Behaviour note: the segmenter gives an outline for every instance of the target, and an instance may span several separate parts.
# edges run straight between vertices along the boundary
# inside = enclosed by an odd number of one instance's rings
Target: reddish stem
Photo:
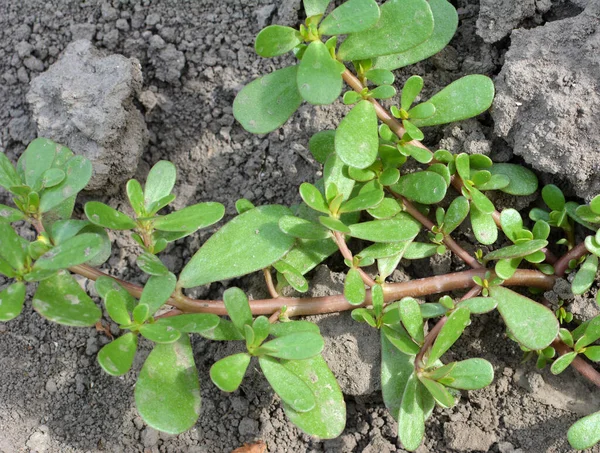
[[[353,260],[353,255],[351,251],[348,247],[346,243],[345,239],[342,233],[335,231],[333,233],[335,241],[343,257],[350,262],[354,261]],[[377,284],[362,268],[358,267],[357,269],[360,274],[362,279],[364,283],[370,287],[372,287]]]
[[[584,241],[573,248],[565,254],[555,263],[554,267],[556,276],[560,277],[564,276],[565,273],[569,266],[569,262],[572,260],[577,260],[588,253],[589,253],[586,247]]]

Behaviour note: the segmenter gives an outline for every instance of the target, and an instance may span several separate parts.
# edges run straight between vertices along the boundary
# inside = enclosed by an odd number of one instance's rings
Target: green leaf
[[[289,66],[259,78],[247,85],[238,93],[233,104],[233,112],[235,117],[247,131],[257,134],[265,134],[273,131],[285,123],[298,108],[303,100],[298,90],[296,81],[297,71],[297,66]]]
[[[521,258],[540,250],[548,245],[548,241],[539,239],[535,239],[529,241],[523,242],[510,246],[504,247],[489,253],[483,257],[483,261],[486,263],[493,260],[497,260],[517,258]]]
[[[349,226],[351,236],[362,239],[374,242],[402,242],[411,240],[420,232],[420,224],[409,215],[405,213],[401,213],[391,219],[383,220],[376,220],[355,224]]]
[[[437,173],[426,171],[419,172],[403,175],[396,184],[391,186],[391,190],[413,201],[423,204],[434,204],[440,202],[445,197],[447,188],[444,178]]]
[[[414,124],[407,120],[402,120],[402,124],[407,134],[414,140],[420,141],[424,139],[424,135],[422,131],[415,126]],[[413,145],[408,145],[409,147]]]
[[[64,269],[84,263],[90,260],[98,254],[103,244],[102,238],[99,235],[91,233],[84,233],[66,240],[59,245],[51,249],[36,261],[33,270],[55,270]]]
[[[413,119],[422,119],[427,118],[431,116],[435,113],[435,107],[432,103],[428,102],[424,102],[417,105],[409,110],[408,111],[409,118]]]
[[[203,313],[194,313],[190,314],[182,314],[159,319],[154,323],[157,325],[169,326],[183,333],[198,333],[202,334],[217,327],[221,321],[219,317],[213,314]]]
[[[60,183],[65,179],[66,175],[64,171],[58,168],[50,168],[45,171],[42,175],[41,180],[41,189],[47,188],[55,186]]]
[[[567,435],[568,439],[571,446],[576,449],[581,450],[589,448],[600,442],[600,410],[599,412],[593,413],[579,420],[569,428]]]
[[[404,254],[404,258],[409,260],[413,260],[425,258],[432,256],[436,253],[437,244],[426,243],[416,242],[411,242],[406,250]]]
[[[126,302],[127,310],[130,312],[132,312],[137,302],[135,298],[128,293],[115,279],[105,276],[100,276],[95,282],[95,288],[98,293],[102,299],[106,300],[109,292],[113,290],[119,292]]]
[[[510,181],[509,185],[499,190],[512,195],[531,195],[538,189],[538,181],[536,175],[530,170],[520,165],[505,163],[494,163],[488,170],[493,175],[506,175]]]
[[[394,217],[402,211],[402,208],[399,204],[395,199],[386,197],[376,206],[367,210],[368,213],[374,218],[379,220],[390,219]]]
[[[309,150],[317,162],[324,164],[329,156],[335,152],[335,146],[334,142],[335,138],[335,130],[323,130],[325,131],[320,131],[314,134],[309,141]]]
[[[449,43],[457,28],[458,22],[458,15],[454,6],[445,0],[429,0],[429,5],[433,15],[434,23],[434,27],[432,35],[422,43],[408,50],[401,53],[383,56],[378,58],[375,63],[376,67],[391,70],[399,69],[430,57],[436,54],[444,48]]]
[[[154,429],[171,434],[179,434],[191,428],[196,422],[199,416],[201,404],[199,380],[191,346],[187,335],[183,335],[178,341],[168,344],[156,344],[144,364],[139,374],[135,389],[135,400],[138,411],[145,422]]]
[[[127,230],[135,228],[137,224],[133,219],[105,204],[100,202],[91,201],[86,203],[84,208],[87,218],[94,224],[106,228],[116,230]]]
[[[240,332],[234,325],[233,323],[225,319],[220,318],[218,325],[212,329],[199,331],[197,332],[204,337],[210,339],[220,341],[244,340],[244,336]],[[173,317],[174,319],[178,318],[183,315],[176,316],[178,317]],[[157,321],[162,323],[162,317],[161,320]],[[174,326],[179,329],[177,325]]]
[[[403,87],[401,95],[401,108],[405,110],[409,110],[414,101],[419,94],[422,90],[423,86],[423,79],[417,75],[413,75],[406,81]]]
[[[327,9],[328,6],[331,0],[303,0],[303,4],[306,14],[307,18],[315,16],[323,15]]]
[[[13,186],[19,186],[23,184],[20,178],[15,169],[10,161],[6,156],[4,152],[0,152],[0,186],[8,190]]]
[[[355,197],[347,201],[342,204],[339,211],[340,213],[362,211],[376,206],[380,204],[384,197],[384,193],[380,185],[379,189],[374,190],[362,191]]]
[[[21,211],[5,205],[0,204],[0,222],[6,222],[10,223],[19,221],[25,219],[25,215]]]
[[[144,190],[144,203],[147,213],[151,210],[152,205],[158,202],[165,197],[170,195],[176,180],[176,168],[171,162],[165,161],[159,161],[153,166],[148,174]]]
[[[370,97],[374,99],[390,99],[396,95],[396,90],[393,86],[387,85],[383,85],[377,87],[370,91]]]
[[[269,357],[264,356],[259,358],[259,363],[262,370],[269,383],[273,389],[287,405],[296,411],[301,412],[308,412],[316,406],[316,401],[310,387],[299,377],[279,362]]]
[[[88,183],[92,175],[92,165],[90,161],[82,156],[75,156],[68,160],[65,165],[64,170],[66,177],[61,183],[50,188],[45,189],[42,193],[40,199],[40,212],[45,213],[56,207],[66,200],[80,192]]]
[[[32,302],[33,307],[40,315],[53,322],[60,324],[77,327],[93,326],[96,322],[100,320],[102,314],[100,310],[72,276],[66,271],[62,271],[49,278],[45,279],[40,282]]]
[[[278,261],[273,265],[277,271],[283,275],[287,281],[296,291],[301,292],[305,292],[309,289],[308,281],[304,278],[302,273],[297,269],[288,263],[284,261]]]
[[[331,217],[319,216],[319,222],[328,229],[346,234],[350,234],[350,228],[341,221],[337,219]]]
[[[555,211],[562,211],[565,206],[565,199],[563,193],[556,185],[550,184],[543,187],[541,193],[543,199],[547,206],[551,209]]]
[[[363,99],[363,96],[359,93],[352,91],[346,91],[343,96],[343,103],[346,105],[350,105],[358,103],[359,101]]]
[[[145,208],[144,203],[144,195],[142,187],[140,183],[136,179],[132,179],[127,182],[126,186],[126,190],[129,201],[132,208],[138,217],[146,216]]]
[[[459,79],[452,83],[430,98],[428,102],[432,103],[436,109],[435,114],[428,118],[424,119],[414,119],[414,122],[417,127],[429,126],[454,122],[473,117],[485,111],[491,106],[494,96],[494,87],[493,83],[489,77],[481,75],[469,75]]]
[[[578,295],[585,293],[591,286],[595,279],[598,268],[598,257],[594,254],[590,254],[577,272],[572,282],[572,290],[573,294]]]
[[[500,216],[500,220],[501,226],[503,231],[510,240],[514,242],[519,238],[519,235],[523,228],[523,222],[519,212],[511,208],[502,210]]]
[[[356,182],[348,176],[348,168],[340,158],[334,153],[328,157],[323,169],[323,175],[324,187],[328,188],[334,184],[337,189],[339,194],[343,194],[343,200],[347,200],[351,195]]]
[[[316,240],[329,238],[331,235],[329,231],[320,225],[294,216],[282,216],[279,221],[279,226],[282,231],[291,236],[306,239],[311,239]]]
[[[235,204],[235,207],[238,214],[241,214],[254,208],[255,206],[248,200],[244,198],[240,198],[242,199],[237,200]]]
[[[591,253],[597,256],[600,256],[600,245],[596,240],[594,236],[587,236],[585,239],[584,243],[587,250]]]
[[[594,362],[600,362],[600,346],[591,346],[586,348],[585,347],[584,355],[590,360]]]
[[[414,355],[410,355],[403,352],[393,345],[382,328],[381,335],[381,344],[382,350],[381,361],[381,384],[383,400],[387,408],[393,417],[397,420],[400,412],[400,405],[408,379],[414,371]]]
[[[489,289],[491,295],[498,303],[497,308],[504,320],[509,330],[519,343],[528,348],[534,350],[540,350],[545,348],[556,338],[559,328],[559,323],[550,309],[530,299],[504,287],[498,286],[494,286]]]
[[[240,353],[228,356],[220,360],[213,364],[210,370],[210,377],[214,384],[221,390],[227,392],[234,392],[239,388],[250,362],[251,356],[247,353]]]
[[[595,224],[600,223],[600,215],[594,213],[586,204],[581,206],[577,206],[575,210],[568,211],[569,215],[579,223],[593,230],[595,230],[594,226],[589,226],[589,223]],[[573,206],[572,202],[568,202],[565,207]]]
[[[389,0],[380,7],[381,15],[376,26],[365,31],[349,35],[339,48],[338,55],[342,60],[362,60],[384,55],[400,53],[412,48],[428,39],[433,31],[433,16],[428,4],[425,0]]]
[[[361,169],[368,167],[376,160],[379,143],[377,115],[374,106],[368,101],[364,100],[355,105],[341,121],[336,131],[335,142],[335,147],[336,153],[343,162],[347,165]]]
[[[168,205],[176,199],[176,197],[174,194],[170,194],[163,197],[151,204],[146,208],[147,213],[152,216]]]
[[[260,351],[269,356],[287,360],[303,360],[320,354],[324,346],[324,341],[320,334],[312,331],[303,331],[281,336],[262,344]]]
[[[442,305],[438,303],[424,303],[419,306],[421,312],[421,316],[426,319],[434,318],[443,316],[447,313],[447,308]]]
[[[153,323],[151,324],[145,324],[140,327],[139,331],[144,337],[153,342],[163,344],[172,343],[176,341],[180,338],[181,334],[182,333],[170,326],[166,326],[161,324]]]
[[[223,295],[223,300],[229,316],[237,329],[243,333],[245,325],[252,325],[253,320],[247,296],[242,290],[236,287],[233,287],[226,290]]]
[[[422,385],[416,376],[414,372],[408,378],[402,398],[398,420],[398,435],[401,442],[405,449],[412,451],[416,450],[421,444],[425,430],[425,415],[423,398],[422,393],[423,392]]]
[[[468,308],[472,314],[483,314],[492,311],[497,307],[498,303],[495,299],[488,297],[474,297],[461,302],[459,306]]]
[[[300,321],[290,321],[271,324],[270,329],[270,334],[275,337],[279,337],[289,335],[294,333],[303,332],[310,332],[319,334],[320,332],[319,327],[315,324],[311,322],[302,320]]]
[[[387,325],[383,326],[382,331],[385,335],[386,339],[396,348],[403,353],[415,356],[419,351],[419,347],[401,325]]]
[[[192,232],[198,229],[207,227],[217,222],[223,218],[225,212],[225,208],[221,203],[213,202],[206,202],[193,205],[167,215],[158,217],[153,221],[153,225],[157,230],[166,231],[181,231]]]
[[[22,311],[25,299],[26,291],[25,285],[21,282],[15,282],[5,288],[0,294],[0,321],[4,322],[9,321],[17,317]]]
[[[386,186],[390,186],[394,184],[399,180],[400,174],[399,170],[395,168],[387,168],[380,174],[378,179],[380,184]]]
[[[140,269],[146,273],[150,275],[163,276],[169,273],[169,271],[159,258],[154,255],[147,252],[143,252],[140,256],[137,257],[137,264]]]
[[[132,323],[128,311],[128,306],[126,297],[119,291],[115,290],[111,290],[106,294],[105,301],[105,306],[110,318],[118,324],[125,325]]]
[[[377,3],[373,0],[349,0],[332,11],[322,22],[319,27],[319,32],[323,35],[335,35],[355,33],[370,29],[377,24],[380,16],[380,12]]]
[[[143,323],[148,319],[150,315],[149,313],[149,309],[148,305],[142,304],[135,306],[132,313],[134,322],[138,324],[142,324]]]
[[[459,196],[452,201],[444,217],[443,226],[442,231],[447,235],[451,234],[465,219],[468,215],[470,206],[468,200],[463,196]]]
[[[433,397],[440,406],[446,408],[452,407],[455,403],[454,398],[450,392],[446,390],[445,386],[436,381],[427,378],[423,376],[419,376],[419,380],[425,387]]]
[[[494,373],[492,365],[486,360],[478,358],[473,358],[454,363],[449,372],[442,378],[437,380],[442,384],[456,389],[467,390],[476,390],[487,386],[493,381]]]
[[[332,103],[338,98],[341,93],[342,87],[342,78],[341,74],[345,69],[343,65],[332,58],[325,44],[320,41],[314,41],[309,44],[298,67],[297,76],[298,89],[303,99],[312,104],[319,105]]]
[[[553,362],[550,370],[552,374],[557,375],[561,373],[570,365],[577,355],[578,354],[572,351],[562,355]]]
[[[151,276],[145,285],[139,301],[139,305],[144,305],[148,307],[148,312],[144,320],[147,319],[155,313],[169,298],[175,290],[176,282],[176,278],[170,271],[168,274],[161,276]]]
[[[483,213],[475,206],[471,206],[470,217],[474,235],[478,242],[485,245],[491,245],[497,240],[498,234],[498,230],[492,215]]]
[[[17,234],[13,228],[8,223],[0,222],[0,257],[11,267],[16,270],[23,270],[27,259],[26,248],[27,242]]]
[[[494,212],[495,208],[493,204],[484,194],[474,187],[469,190],[471,197],[472,201],[475,206],[478,210],[484,214],[491,214]]]
[[[279,205],[266,205],[249,210],[234,218],[208,239],[182,270],[179,281],[181,287],[186,288],[203,285],[215,281],[225,280],[250,273],[269,266],[283,257],[291,248],[294,244],[294,238],[287,235],[279,229],[278,220],[285,215],[290,215],[291,211],[287,208]]]
[[[346,410],[343,396],[335,377],[330,370],[322,356],[318,355],[309,359],[298,361],[294,360],[283,362],[283,366],[294,375],[303,381],[313,394],[315,399],[315,407],[309,411],[301,412],[294,410],[291,406],[284,402],[283,407],[288,418],[304,432],[320,439],[333,439],[340,435],[345,427],[346,417]]]
[[[379,242],[371,245],[368,247],[360,251],[360,252],[357,256],[362,259],[367,258],[371,258],[376,259],[390,257],[402,252],[407,248],[406,243],[402,242],[398,242],[388,243]]]
[[[98,362],[105,372],[113,376],[120,376],[126,374],[130,369],[133,363],[138,343],[138,338],[136,334],[130,332],[119,337],[110,343],[106,344],[98,353],[97,358]]]
[[[256,37],[255,46],[255,50],[257,54],[263,57],[273,57],[285,54],[301,43],[300,33],[296,30],[290,27],[277,25],[271,25],[262,29]]]
[[[390,71],[386,69],[370,69],[365,73],[365,77],[376,85],[393,85],[395,78],[394,74]]]
[[[21,156],[17,164],[17,172],[21,181],[35,190],[41,188],[41,178],[43,173],[51,167],[62,168],[69,159],[74,155],[69,149],[46,138],[37,138],[30,143],[25,151]],[[23,184],[20,181],[18,185]]]
[[[437,337],[431,349],[427,358],[427,365],[432,366],[446,352],[458,339],[462,334],[467,325],[470,323],[470,311],[466,308],[459,306],[456,310],[449,315],[447,320]]]
[[[418,302],[413,297],[405,297],[398,304],[400,315],[402,323],[411,337],[418,343],[420,344],[424,341],[423,319]]]
[[[344,287],[344,296],[349,303],[353,305],[359,305],[363,303],[365,299],[366,295],[365,285],[362,279],[360,272],[355,268],[349,270],[346,276]]]
[[[580,350],[585,347],[594,342],[600,338],[600,317],[598,316],[588,321],[583,333],[580,337],[573,332],[574,336],[577,340],[575,347],[576,350]]]
[[[302,198],[305,203],[311,208],[317,211],[322,213],[329,214],[329,208],[323,196],[319,190],[314,185],[305,182],[300,185],[299,191]]]
[[[488,181],[484,183],[478,183],[476,184],[479,189],[483,191],[492,190],[502,190],[510,185],[510,181],[509,177],[503,174],[497,174],[491,175],[490,171],[486,169],[486,173],[490,175],[490,177]]]

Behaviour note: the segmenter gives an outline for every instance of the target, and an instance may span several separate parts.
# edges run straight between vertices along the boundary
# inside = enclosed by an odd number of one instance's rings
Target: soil
[[[178,166],[177,207],[208,200],[225,203],[228,219],[235,214],[234,202],[243,196],[257,205],[271,203],[291,204],[299,201],[298,184],[319,178],[320,168],[307,151],[308,140],[314,132],[335,126],[347,108],[340,103],[318,109],[304,104],[285,126],[266,136],[253,136],[234,121],[231,105],[237,92],[253,78],[281,66],[290,56],[267,61],[253,54],[253,38],[263,26],[273,23],[294,26],[303,19],[300,0],[228,0],[219,2],[175,0],[82,0],[0,0],[0,149],[14,161],[38,133],[33,108],[26,100],[31,81],[49,68],[72,41],[86,39],[103,52],[138,59],[144,79],[134,103],[144,116],[149,140],[134,175],[143,180],[151,165],[163,158]],[[146,426],[136,412],[133,397],[134,379],[152,345],[143,340],[132,371],[120,379],[102,373],[94,356],[109,340],[105,334],[91,329],[72,329],[47,322],[27,307],[19,318],[0,327],[0,452],[228,452],[246,442],[263,439],[271,452],[401,452],[393,419],[386,411],[378,391],[378,347],[363,347],[374,340],[344,314],[317,320],[335,353],[326,356],[345,390],[348,415],[346,431],[337,439],[322,442],[304,435],[286,420],[279,403],[255,369],[246,378],[240,390],[227,396],[210,383],[207,370],[230,347],[193,336],[193,345],[202,385],[202,414],[194,429],[177,436],[163,435]],[[521,363],[522,351],[506,338],[499,316],[493,314],[477,317],[454,350],[454,358],[482,357],[494,364],[495,382],[483,391],[464,392],[460,404],[449,410],[436,409],[427,426],[426,438],[418,452],[474,451],[513,452],[569,452],[565,431],[578,417],[600,409],[599,394],[570,369],[557,378],[546,371],[538,374],[532,362]],[[459,30],[448,48],[433,57],[397,74],[399,87],[413,73],[425,77],[424,98],[458,77],[475,72],[496,76],[501,72],[511,43],[510,30],[521,27],[534,30],[548,23],[580,15],[587,2],[562,0],[522,2],[523,16],[513,14],[492,34],[478,34],[478,28],[494,19],[493,2],[485,1],[485,18],[479,19],[479,0],[458,0]],[[428,143],[457,151],[485,153],[500,162],[514,159],[509,143],[494,132],[493,118],[486,114],[475,120],[431,130]],[[124,235],[114,235],[115,248],[105,268],[115,275],[138,283],[143,280],[135,265],[136,245]],[[420,277],[462,267],[457,260],[439,257],[429,262],[404,263],[392,277],[397,280]],[[162,256],[170,269],[177,273],[214,229],[175,243]],[[241,286],[255,298],[267,295],[262,280],[253,276],[192,290],[192,296],[219,298],[227,284]],[[331,260],[311,274],[317,279],[313,291],[327,292],[339,286],[339,261]],[[80,196],[80,202],[93,197],[117,207],[123,203],[123,189],[115,195],[113,186]],[[471,233],[463,229],[457,240],[467,243]],[[575,300],[577,307],[594,303],[580,297]],[[543,181],[553,181],[557,176],[539,173]],[[517,201],[510,198],[499,202],[512,207]],[[6,195],[0,193],[0,202],[8,203]]]

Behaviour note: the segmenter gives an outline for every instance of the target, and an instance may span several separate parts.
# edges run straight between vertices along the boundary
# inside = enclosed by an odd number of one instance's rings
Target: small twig
[[[278,298],[279,294],[275,288],[271,273],[270,268],[264,268],[263,271],[264,276],[267,287],[270,294],[272,298]]]
[[[565,273],[569,266],[569,262],[572,260],[577,260],[588,253],[589,253],[586,247],[584,241],[573,248],[565,254],[556,262],[554,266],[555,270],[555,275],[559,277],[563,277]]]
[[[546,247],[545,247],[540,250],[545,254],[546,259],[544,260],[549,264],[554,266],[558,260],[558,259],[551,250]]]
[[[335,231],[333,233],[335,241],[343,257],[347,260],[351,262],[353,261],[353,255],[347,245],[343,235],[339,232]],[[358,270],[364,283],[370,287],[372,287],[377,284],[363,269],[359,267]]]
[[[281,313],[281,309],[279,309],[272,313],[271,315],[268,320],[270,321],[268,322],[272,324],[276,322],[277,322]]]

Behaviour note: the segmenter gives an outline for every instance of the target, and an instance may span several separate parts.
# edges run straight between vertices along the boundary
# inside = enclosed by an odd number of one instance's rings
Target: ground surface
[[[312,133],[336,124],[345,108],[339,104],[319,109],[303,106],[288,124],[270,135],[257,137],[243,131],[231,114],[232,101],[241,87],[253,78],[278,66],[279,61],[255,57],[252,40],[261,27],[271,23],[296,25],[301,18],[300,0],[265,1],[113,0],[111,4],[98,1],[38,0],[0,0],[0,148],[14,161],[37,132],[26,98],[30,80],[47,69],[72,40],[88,38],[99,48],[139,59],[144,77],[142,102],[136,103],[144,114],[150,138],[136,173],[143,180],[151,164],[163,158],[173,161],[179,169],[178,206],[209,200],[224,202],[231,217],[235,200],[244,196],[256,204],[297,202],[297,186],[303,181],[315,179],[318,166],[309,156],[306,145]],[[21,318],[0,326],[0,452],[228,452],[246,442],[262,438],[273,452],[400,452],[393,421],[376,392],[347,397],[348,419],[346,431],[336,440],[321,442],[306,437],[286,421],[278,402],[254,373],[234,395],[221,394],[208,380],[208,368],[223,353],[222,346],[199,338],[192,339],[202,383],[203,413],[194,429],[178,436],[165,436],[145,426],[135,410],[133,396],[134,378],[151,346],[143,341],[132,372],[120,379],[102,373],[95,359],[96,352],[109,339],[92,329],[71,329],[48,323],[27,308]],[[531,363],[521,364],[521,350],[505,339],[503,327],[496,315],[478,317],[460,343],[461,358],[480,356],[492,362],[496,373],[495,383],[481,392],[465,392],[460,404],[449,410],[437,410],[427,426],[427,437],[420,451],[568,452],[565,432],[576,418],[600,407],[600,401],[582,379],[569,371],[557,379],[547,373],[538,374]],[[516,27],[532,28],[579,14],[586,2],[532,1],[519,17],[511,16],[508,29],[486,35],[486,42],[476,34],[479,1],[458,0],[460,27],[450,47],[435,57],[398,74],[400,84],[413,72],[425,77],[426,95],[464,74],[478,72],[494,76],[500,72],[510,41],[506,36]],[[494,135],[490,116],[432,131],[430,142],[456,151],[483,152],[502,162],[512,157],[510,146]],[[121,236],[108,265],[116,275],[135,281],[140,278],[133,265],[136,249],[130,241]],[[207,237],[209,230],[173,246],[165,255],[168,266],[176,272]],[[450,259],[409,265],[400,272],[414,278],[458,266]],[[349,342],[358,336],[345,315],[335,331]],[[235,283],[259,297],[264,290],[260,282],[250,278]],[[225,287],[218,283],[195,291],[194,296],[219,297]],[[122,202],[122,192],[102,199],[116,207]],[[360,355],[367,364],[376,360],[364,349]],[[485,26],[489,28],[494,13],[486,9]],[[358,383],[365,377],[357,372],[351,377]],[[377,382],[360,386],[372,391]]]

